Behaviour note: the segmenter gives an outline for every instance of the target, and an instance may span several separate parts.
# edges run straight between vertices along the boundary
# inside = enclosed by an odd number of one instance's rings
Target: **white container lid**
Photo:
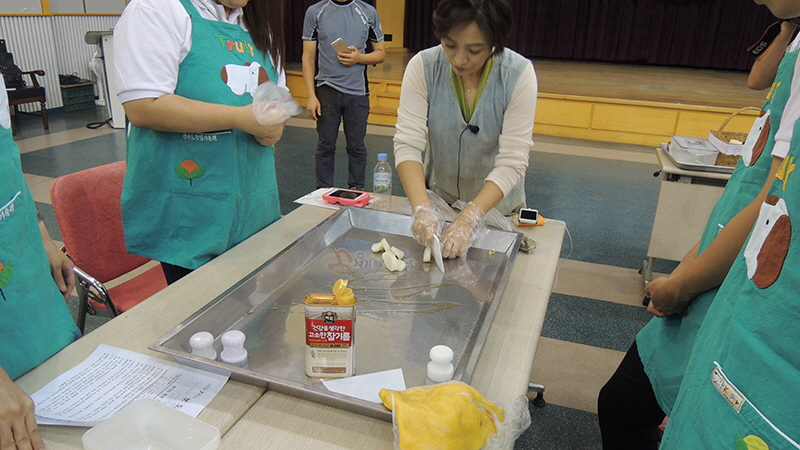
[[[220,446],[220,434],[218,429],[186,414],[150,398],[142,398],[130,404],[112,416],[90,429],[83,435],[82,442],[85,450],[215,450]]]

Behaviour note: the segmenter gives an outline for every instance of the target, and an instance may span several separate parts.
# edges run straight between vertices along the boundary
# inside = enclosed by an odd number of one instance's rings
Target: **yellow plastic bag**
[[[395,433],[395,447],[401,450],[487,450],[499,448],[515,440],[530,424],[529,411],[524,397],[511,407],[513,420],[508,420],[506,412],[503,408],[485,399],[477,390],[462,382],[453,381],[429,386],[422,386],[400,391],[381,390],[379,395],[385,406],[392,410]]]

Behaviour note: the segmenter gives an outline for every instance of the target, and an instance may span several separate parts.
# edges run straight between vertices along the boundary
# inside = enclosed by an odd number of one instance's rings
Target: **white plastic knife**
[[[445,273],[442,255],[441,244],[438,237],[434,235],[434,242],[431,248],[431,252],[433,256],[435,262],[437,266],[441,271],[443,273]]]

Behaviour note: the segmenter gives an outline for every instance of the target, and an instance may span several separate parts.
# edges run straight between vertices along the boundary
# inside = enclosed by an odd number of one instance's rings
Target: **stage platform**
[[[742,72],[554,60],[533,60],[540,86],[536,115],[535,133],[539,134],[651,146],[668,141],[673,134],[706,137],[711,129],[718,129],[729,117],[742,108],[752,108],[736,114],[724,129],[731,131],[748,131],[768,91],[751,91],[747,86],[747,74]],[[412,53],[390,50],[385,63],[368,69],[371,86],[372,106],[370,123],[394,126],[403,70]],[[306,98],[300,65],[289,65],[287,85],[302,105]]]

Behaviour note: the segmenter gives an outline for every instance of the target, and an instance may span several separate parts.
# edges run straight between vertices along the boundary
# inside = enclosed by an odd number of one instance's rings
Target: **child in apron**
[[[4,85],[0,82],[3,92],[0,96],[0,327],[3,331],[0,341],[0,365],[8,374],[11,379],[15,379],[44,361],[80,336],[64,298],[53,280],[38,223],[35,204],[22,172],[19,149],[12,137],[7,97],[5,93]]]
[[[599,403],[600,422],[605,446],[612,448],[626,448],[633,440],[642,439],[651,447],[656,448],[658,437],[656,428],[673,407],[697,333],[719,289],[714,288],[694,297],[685,311],[662,318],[653,318],[637,336],[635,344],[628,353],[637,351],[638,355],[628,355],[625,359],[638,357],[641,362],[640,370],[644,370],[650,386],[631,385],[630,370],[633,365],[621,364],[619,370],[602,390]],[[714,207],[698,246],[697,255],[703,252],[732,218],[753,200],[761,190],[769,174],[773,159],[770,154],[775,142],[775,136],[790,94],[798,52],[796,44],[786,53],[778,69],[773,85],[762,108],[762,113],[754,124],[746,144],[747,150],[727,184],[723,194]],[[651,400],[653,394],[661,410],[658,414]],[[619,405],[626,405],[623,412]]]
[[[769,449],[800,448],[800,416],[796,402],[800,395],[800,309],[800,242],[796,236],[800,226],[800,178],[794,172],[796,159],[800,153],[800,139],[795,139],[769,191],[748,241],[740,253],[718,293],[699,332],[662,444],[661,449],[711,448],[718,449]],[[799,125],[795,125],[795,137],[800,131]]]
[[[259,231],[281,217],[274,161],[274,146],[262,146],[249,133],[236,129],[204,133],[163,132],[131,125],[128,137],[127,168],[122,197],[123,224],[128,251],[177,267],[193,270]],[[268,80],[278,83],[278,74],[270,59],[257,49],[249,33],[236,24],[203,18],[190,0],[179,0],[191,18],[191,49],[180,64],[175,95],[198,101],[223,105],[244,106],[252,103],[252,88]]]

